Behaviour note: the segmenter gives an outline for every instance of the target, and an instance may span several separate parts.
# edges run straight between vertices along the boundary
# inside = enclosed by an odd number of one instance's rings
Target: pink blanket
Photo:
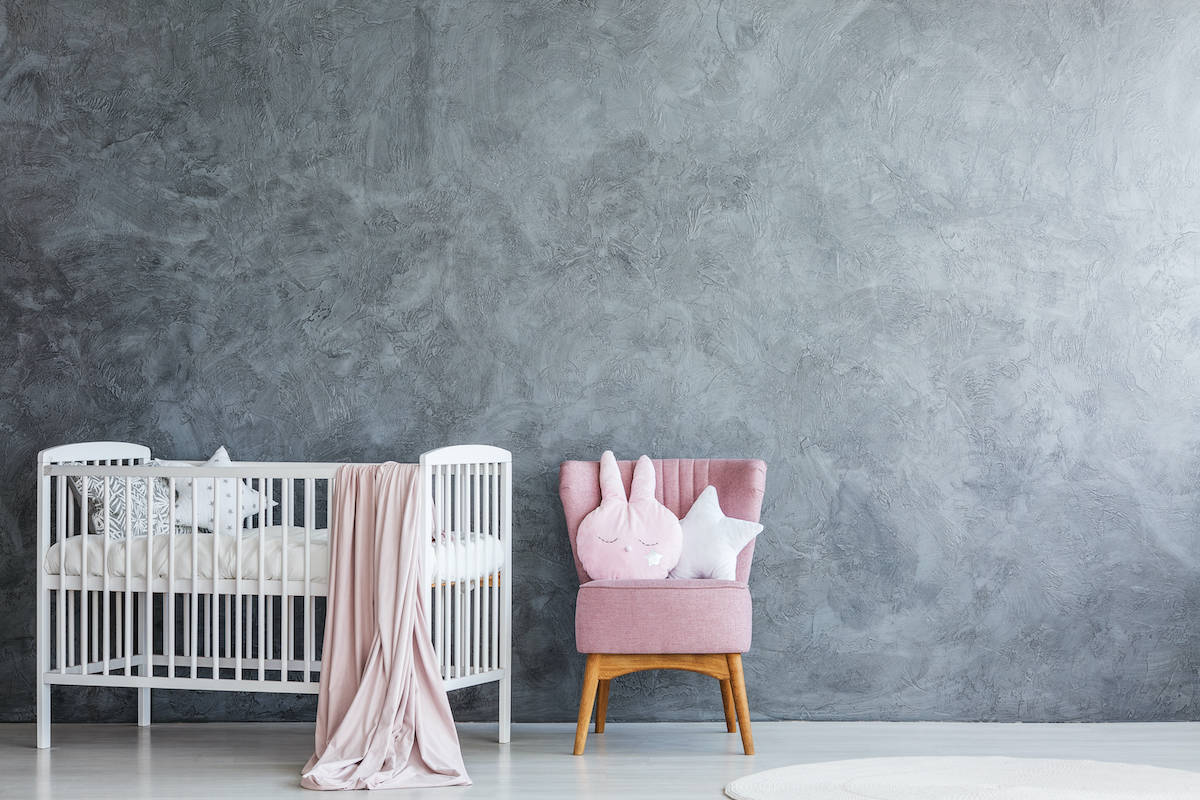
[[[301,786],[311,789],[377,789],[469,785],[454,724],[427,627],[425,609],[429,594],[420,570],[421,537],[418,466],[389,463],[378,465],[345,465],[337,470],[330,516],[330,578],[314,754],[303,769]]]

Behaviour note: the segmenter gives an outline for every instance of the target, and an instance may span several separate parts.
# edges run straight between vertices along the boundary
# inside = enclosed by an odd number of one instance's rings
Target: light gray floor
[[[609,724],[604,736],[590,735],[585,757],[571,756],[573,724],[515,724],[511,745],[496,745],[493,725],[465,724],[459,727],[466,763],[476,785],[469,788],[371,793],[372,798],[608,798],[664,800],[675,797],[720,798],[724,783],[746,774],[793,763],[901,755],[997,755],[1120,761],[1200,771],[1200,723],[1060,724],[755,722],[756,757],[743,757],[738,736],[725,733],[723,724]],[[272,798],[321,796],[298,788],[298,771],[312,750],[312,724],[284,723],[244,724],[160,724],[144,730],[129,724],[53,726],[54,747],[46,752],[33,749],[34,726],[25,724],[0,725],[0,796],[18,798]]]

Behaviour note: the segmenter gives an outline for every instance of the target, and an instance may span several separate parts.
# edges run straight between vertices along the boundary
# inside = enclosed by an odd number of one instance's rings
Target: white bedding
[[[504,555],[500,540],[492,535],[469,534],[465,544],[456,535],[429,543],[425,554],[429,577],[459,581],[493,573],[502,566]],[[284,527],[275,526],[262,529],[247,529],[242,534],[240,578],[255,581],[259,576],[258,541],[265,541],[263,571],[267,580],[278,580],[282,575]],[[217,568],[220,579],[238,578],[237,537],[200,533],[194,536],[198,578],[212,579],[214,541],[218,545]],[[183,581],[192,577],[193,534],[153,536],[152,569],[155,577],[167,579],[170,556],[170,540],[174,540],[175,578]],[[86,540],[88,574],[97,578],[104,574],[104,535],[70,536],[66,541],[65,574],[78,577],[81,570],[81,555]],[[315,530],[309,545],[309,573],[313,583],[327,584],[329,568],[328,530]],[[305,572],[305,530],[293,528],[287,538],[287,570],[289,580],[303,580]],[[109,577],[124,577],[126,573],[126,541],[109,539],[107,564]],[[147,570],[147,537],[135,537],[129,543],[133,578],[145,578]],[[60,573],[60,543],[49,548],[44,561],[45,572],[55,575]]]

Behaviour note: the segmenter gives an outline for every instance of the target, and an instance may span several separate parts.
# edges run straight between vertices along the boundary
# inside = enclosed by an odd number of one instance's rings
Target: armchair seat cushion
[[[702,579],[658,579],[654,580],[594,580],[581,585],[577,596],[576,619],[576,645],[580,653],[665,654],[743,653],[750,648],[752,620],[750,592],[746,583],[738,581]]]

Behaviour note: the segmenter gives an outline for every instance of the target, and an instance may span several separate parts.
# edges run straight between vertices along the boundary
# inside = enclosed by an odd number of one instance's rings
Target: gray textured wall
[[[759,455],[771,465],[754,577],[755,646],[747,661],[753,712],[762,717],[1045,720],[1181,719],[1200,716],[1200,398],[1200,80],[1200,9],[1193,2],[523,3],[8,0],[0,24],[0,353],[0,720],[32,717],[35,451],[48,444],[105,437],[146,442],[163,456],[202,457],[224,443],[238,459],[409,459],[428,447],[476,439],[511,447],[518,460],[517,719],[572,719],[582,664],[573,647],[574,576],[555,494],[556,463],[613,448],[621,455]],[[620,681],[611,706],[614,719],[718,718],[716,685],[665,673]],[[306,717],[309,699],[161,693],[160,719]],[[54,695],[62,719],[132,719],[131,694],[73,689]],[[464,719],[491,714],[492,688],[457,697]]]

